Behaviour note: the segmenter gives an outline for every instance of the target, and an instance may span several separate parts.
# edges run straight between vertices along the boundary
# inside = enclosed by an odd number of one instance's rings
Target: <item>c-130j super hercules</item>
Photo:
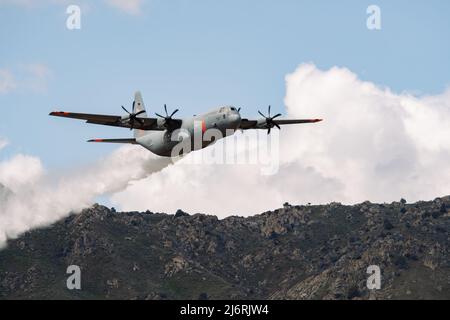
[[[238,109],[232,106],[224,106],[200,115],[182,119],[172,118],[180,110],[176,109],[169,115],[165,104],[165,116],[155,113],[158,118],[148,118],[146,110],[139,90],[135,95],[131,113],[122,106],[127,115],[123,116],[90,114],[66,112],[51,112],[50,116],[54,116],[86,120],[87,123],[134,129],[134,138],[124,139],[94,139],[87,142],[122,143],[137,144],[160,156],[168,157],[181,155],[173,153],[175,146],[179,144],[181,139],[188,138],[193,146],[195,144],[194,139],[196,130],[201,128],[202,134],[211,129],[219,130],[222,138],[239,130],[260,129],[267,129],[269,135],[273,127],[280,129],[280,125],[311,123],[322,121],[321,119],[278,119],[282,114],[271,116],[269,107],[267,116],[258,111],[262,118],[257,120],[242,119]],[[185,153],[192,150],[202,149],[213,143],[213,138],[209,141],[201,141],[199,148],[191,148],[187,151],[183,149]],[[182,132],[184,135],[174,135],[175,132]]]

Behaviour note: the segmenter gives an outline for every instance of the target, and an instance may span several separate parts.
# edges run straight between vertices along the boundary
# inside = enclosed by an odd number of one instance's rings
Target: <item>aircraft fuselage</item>
[[[229,106],[225,106],[200,115],[196,115],[192,117],[183,119],[180,128],[175,130],[168,129],[161,131],[141,131],[136,137],[136,143],[142,146],[152,152],[160,156],[168,157],[173,156],[173,149],[182,142],[189,143],[191,147],[184,150],[183,154],[195,150],[201,149],[206,147],[217,140],[226,136],[235,131],[239,126],[241,122],[240,114],[236,108]],[[214,129],[222,135],[214,135],[214,139],[202,139],[200,144],[194,140],[202,137],[203,134],[210,129]]]

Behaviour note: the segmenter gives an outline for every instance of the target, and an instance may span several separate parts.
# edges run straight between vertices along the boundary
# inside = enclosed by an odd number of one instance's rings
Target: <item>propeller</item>
[[[171,118],[180,110],[178,109],[174,110],[169,116],[166,104],[164,104],[164,108],[166,116],[163,116],[157,113],[155,113],[156,115],[157,116],[163,119],[164,119],[164,125],[165,127],[169,127],[173,119]]]
[[[268,129],[268,134],[270,134],[271,130],[274,127],[278,127],[276,128],[281,129],[279,125],[276,122],[272,121],[276,118],[280,117],[281,115],[280,113],[275,115],[276,116],[271,117],[271,107],[269,104],[268,111],[268,116],[264,115],[261,111],[258,111],[258,112],[261,116],[265,118],[266,122],[266,126]]]
[[[144,113],[147,111],[143,110],[142,110],[136,113],[132,112],[130,112],[123,106],[121,106],[124,111],[129,115],[128,118],[130,125],[130,129],[131,131],[134,127],[134,123],[137,122],[141,124],[142,125],[144,125],[144,121],[142,119],[138,118],[139,115]],[[134,111],[135,102],[133,100],[133,108],[132,110]]]

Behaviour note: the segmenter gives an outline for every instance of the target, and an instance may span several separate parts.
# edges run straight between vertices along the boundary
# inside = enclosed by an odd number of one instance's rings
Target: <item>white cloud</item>
[[[25,88],[34,92],[41,93],[46,92],[48,85],[48,81],[52,74],[48,66],[44,64],[40,63],[34,63],[30,64],[22,65],[21,68],[23,71],[24,77],[22,85]]]
[[[6,161],[0,162],[0,183],[6,186],[14,192],[20,191],[21,187],[25,187],[28,185],[33,185],[42,175],[44,171],[41,163],[39,159],[35,157],[19,154]]]
[[[37,78],[42,79],[47,77],[50,75],[50,71],[48,67],[45,64],[35,63],[34,64],[30,64],[26,65],[23,66],[24,69],[33,76]]]
[[[27,9],[32,9],[44,6],[52,5],[65,6],[72,4],[80,5],[84,9],[81,11],[85,12],[90,9],[92,5],[92,1],[76,1],[79,3],[74,3],[70,0],[0,0],[0,6],[12,6],[21,7]],[[142,6],[144,1],[142,0],[103,0],[107,5],[111,7],[119,10],[128,14],[136,15],[141,13]]]
[[[141,9],[143,2],[142,0],[104,0],[107,4],[115,8],[125,12],[129,14],[136,15],[140,13],[141,13]]]
[[[419,98],[408,94],[396,94],[385,88],[381,88],[371,83],[359,80],[356,75],[343,68],[334,68],[325,72],[319,70],[312,65],[302,65],[291,75],[287,76],[287,92],[285,102],[291,116],[317,115],[327,120],[315,130],[299,131],[297,135],[292,134],[296,128],[289,128],[286,132],[289,138],[288,144],[300,141],[295,153],[285,151],[286,155],[315,168],[323,175],[337,179],[345,186],[345,197],[339,200],[346,202],[357,202],[366,200],[379,201],[392,201],[403,196],[411,200],[428,199],[450,193],[450,173],[448,165],[443,164],[449,160],[450,150],[449,131],[450,111],[448,99],[449,91],[440,96]],[[423,136],[427,129],[434,133]]]
[[[9,143],[7,139],[0,137],[0,151],[8,145]]]
[[[28,8],[33,8],[37,6],[53,4],[57,4],[59,5],[66,4],[70,1],[68,0],[0,0],[0,5],[11,5]]]
[[[16,91],[23,91],[39,93],[44,93],[47,91],[48,81],[52,74],[51,71],[47,65],[40,63],[32,63],[28,64],[22,64],[20,65],[12,71],[11,69],[0,69],[0,94],[7,94]]]
[[[223,217],[232,214],[248,215],[278,207],[285,201],[293,203],[322,203],[334,201],[353,203],[368,200],[382,202],[389,202],[405,197],[411,201],[432,198],[450,193],[450,90],[438,96],[417,97],[407,94],[396,94],[385,88],[381,88],[372,83],[359,80],[355,74],[344,68],[333,68],[324,72],[309,64],[304,64],[286,78],[287,90],[285,100],[287,116],[298,118],[323,118],[325,122],[309,125],[287,126],[282,128],[280,147],[280,170],[275,176],[262,176],[259,166],[227,165],[187,165],[182,161],[141,181],[135,182],[123,191],[111,196],[114,204],[126,210],[149,210],[174,212],[178,207],[191,212],[205,212]]]
[[[342,196],[340,190],[342,186],[339,181],[321,176],[314,168],[304,166],[297,163],[283,163],[277,175],[261,175],[260,167],[255,165],[197,165],[185,164],[181,162],[159,172],[146,179],[132,183],[125,191],[117,193],[112,197],[112,202],[125,210],[141,210],[147,208],[153,211],[168,212],[174,213],[178,208],[193,213],[199,212],[217,215],[221,218],[232,215],[251,215],[279,207],[286,201],[307,203],[313,199],[323,203]],[[315,188],[320,188],[324,193],[318,194]]]
[[[136,146],[124,146],[102,161],[83,168],[72,168],[63,172],[46,172],[38,158],[24,155],[17,155],[9,160],[0,163],[0,183],[12,191],[13,195],[9,197],[6,203],[2,203],[0,207],[0,247],[4,245],[7,239],[16,237],[29,229],[50,224],[67,215],[71,212],[76,212],[91,205],[98,196],[118,191],[125,187],[131,180],[143,178],[155,171],[157,171],[171,163],[168,159],[159,158]]]
[[[14,90],[17,86],[15,79],[13,75],[10,70],[4,69],[0,69],[0,94],[6,94]]]

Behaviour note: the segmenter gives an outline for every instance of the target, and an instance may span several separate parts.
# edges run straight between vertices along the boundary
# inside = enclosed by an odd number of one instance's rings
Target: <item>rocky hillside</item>
[[[450,210],[450,196],[429,202],[380,204],[364,203],[353,206],[345,206],[337,203],[320,206],[291,206],[287,204],[281,209],[248,218],[235,217],[219,220],[214,216],[200,214],[190,215],[180,211],[175,215],[146,212],[119,212],[97,205],[46,228],[29,232],[18,239],[9,242],[8,247],[0,252],[0,299],[28,298],[63,299],[281,299],[423,299],[450,299],[450,257],[449,252]],[[80,265],[82,290],[69,291],[66,287],[66,270],[69,265]],[[366,286],[368,265],[379,265],[382,273],[382,290],[369,291]]]

